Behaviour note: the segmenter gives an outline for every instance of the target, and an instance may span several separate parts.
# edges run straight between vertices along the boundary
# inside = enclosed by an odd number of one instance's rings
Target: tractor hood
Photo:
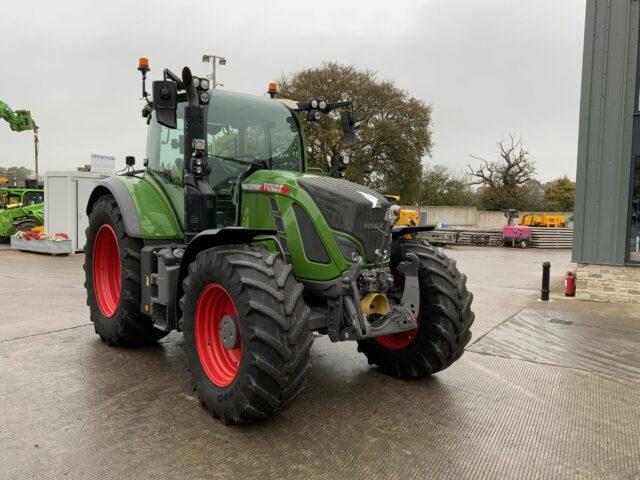
[[[309,194],[322,213],[329,227],[334,230],[351,234],[363,244],[366,264],[375,261],[375,252],[382,244],[386,213],[390,205],[389,201],[383,196],[377,192],[361,185],[342,179],[324,176],[307,175],[297,178],[297,184]]]

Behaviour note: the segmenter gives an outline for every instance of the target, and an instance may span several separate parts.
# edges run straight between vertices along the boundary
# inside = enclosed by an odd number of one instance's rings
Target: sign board
[[[112,175],[115,171],[115,165],[116,157],[107,155],[91,154],[91,171],[96,173],[100,173]]]

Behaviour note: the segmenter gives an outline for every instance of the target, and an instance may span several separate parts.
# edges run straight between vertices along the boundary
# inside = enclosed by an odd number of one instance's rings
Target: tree
[[[423,205],[430,205],[434,206],[441,205],[455,206],[466,205],[473,205],[475,199],[466,176],[453,172],[446,165],[435,165],[425,168],[422,176],[421,189],[419,199],[419,203]]]
[[[33,173],[31,169],[24,167],[14,166],[9,167],[0,167],[0,177],[8,179],[8,185],[24,186],[25,179],[32,177]]]
[[[502,140],[497,142],[500,157],[498,161],[490,162],[482,158],[472,155],[473,158],[481,162],[480,167],[474,168],[468,164],[469,174],[476,179],[469,185],[478,185],[480,189],[479,194],[480,206],[487,210],[500,210],[506,208],[515,208],[522,209],[526,208],[526,187],[534,178],[535,170],[535,164],[528,151],[524,149],[521,139],[516,140],[514,136],[510,134],[510,142]]]
[[[343,143],[341,126],[337,112],[325,116],[317,123],[304,121],[307,145],[310,150],[310,166],[328,171],[343,151],[349,155],[351,162],[345,173],[347,179],[373,187],[385,193],[400,195],[403,203],[414,203],[417,199],[422,168],[421,158],[430,154],[432,146],[431,119],[432,108],[421,100],[414,98],[388,80],[378,80],[375,73],[369,70],[358,70],[354,67],[335,63],[325,63],[319,67],[304,69],[282,77],[279,81],[279,89],[282,97],[299,101],[311,98],[323,98],[329,101],[353,100],[356,118],[355,128],[358,138],[357,144],[347,150]]]
[[[548,205],[547,209],[564,212],[570,212],[574,210],[575,200],[575,183],[565,176],[564,176],[547,183],[544,188],[544,198]]]
[[[531,179],[522,186],[521,193],[521,202],[518,208],[525,211],[543,211],[548,210],[547,205],[544,199],[544,187],[538,179]]]

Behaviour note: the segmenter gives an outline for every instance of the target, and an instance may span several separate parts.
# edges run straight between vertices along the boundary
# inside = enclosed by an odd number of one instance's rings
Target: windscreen
[[[245,95],[234,94],[214,96],[208,111],[207,119],[209,163],[211,170],[210,183],[217,193],[230,193],[236,185],[237,177],[247,169],[246,165],[239,164],[229,159],[237,159],[247,161],[264,160],[270,169],[279,170],[300,171],[302,164],[302,151],[299,128],[296,120],[288,109],[279,102]]]
[[[303,167],[302,148],[299,127],[297,121],[288,109],[278,101],[217,90],[213,91],[211,102],[207,109],[207,132],[209,163],[211,169],[210,182],[214,190],[223,189],[234,182],[247,167],[228,159],[250,160],[264,160],[271,170],[301,171]],[[178,109],[178,124],[176,129],[171,129],[161,126],[153,119],[150,126],[147,149],[149,168],[173,184],[182,184],[184,116],[185,103],[180,103]]]
[[[236,159],[245,161],[264,160],[269,168],[275,170],[303,171],[303,158],[301,138],[298,122],[289,109],[276,100],[217,90],[213,90],[207,112],[208,161],[211,171],[209,182],[217,196],[218,223],[221,227],[235,222],[235,206],[232,201],[238,178],[249,168],[232,160]],[[178,105],[178,120],[176,130],[161,126],[153,117],[150,125],[147,143],[148,167],[164,185],[177,211],[182,211],[184,114],[185,102]]]

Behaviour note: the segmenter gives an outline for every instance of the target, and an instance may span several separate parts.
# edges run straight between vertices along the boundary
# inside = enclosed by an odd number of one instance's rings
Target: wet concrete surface
[[[569,266],[570,252],[489,248],[459,248],[447,251],[469,277],[477,319],[473,329],[475,342],[455,365],[426,381],[397,381],[370,368],[352,343],[332,344],[325,338],[317,339],[312,350],[313,365],[306,390],[286,412],[268,422],[240,427],[225,427],[200,408],[190,388],[180,334],[171,334],[156,347],[139,349],[109,348],[99,341],[88,323],[80,256],[57,258],[0,250],[0,479],[42,478],[384,478],[636,478],[640,473],[640,384],[636,370],[640,313],[626,307],[565,300],[556,295],[548,305],[538,303],[541,262],[551,260],[556,294],[562,274]],[[607,342],[581,356],[581,344],[594,336],[595,329]],[[606,362],[586,362],[592,356],[601,357],[611,352]]]

